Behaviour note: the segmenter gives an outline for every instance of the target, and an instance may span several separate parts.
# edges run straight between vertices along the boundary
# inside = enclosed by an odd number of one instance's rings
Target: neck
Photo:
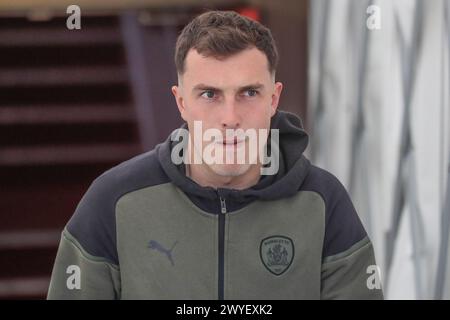
[[[205,164],[186,164],[186,175],[198,184],[205,187],[222,188],[227,188],[241,190],[249,188],[257,184],[260,178],[260,165],[255,164],[250,166],[250,167],[244,174],[237,176],[226,176],[218,175]]]

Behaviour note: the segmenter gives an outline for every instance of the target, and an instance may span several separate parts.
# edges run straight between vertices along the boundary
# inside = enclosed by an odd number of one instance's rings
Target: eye
[[[244,94],[245,96],[252,97],[256,96],[259,92],[257,90],[253,89],[249,89],[245,91]]]
[[[213,99],[215,96],[215,92],[212,90],[208,90],[204,91],[201,95],[201,97],[208,99]]]

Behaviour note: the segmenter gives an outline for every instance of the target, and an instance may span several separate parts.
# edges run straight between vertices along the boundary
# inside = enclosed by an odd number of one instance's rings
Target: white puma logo
[[[169,249],[164,248],[160,243],[154,240],[150,240],[148,246],[150,248],[158,251],[165,254],[173,266],[174,266],[174,262],[172,256],[172,252],[178,241],[175,241],[175,242],[171,248]]]

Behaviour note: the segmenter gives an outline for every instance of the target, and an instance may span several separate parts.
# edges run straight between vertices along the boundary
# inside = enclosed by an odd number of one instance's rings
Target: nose
[[[234,101],[229,101],[223,105],[223,111],[221,117],[221,125],[223,129],[236,129],[240,127],[241,120],[239,115],[238,112],[236,104]]]

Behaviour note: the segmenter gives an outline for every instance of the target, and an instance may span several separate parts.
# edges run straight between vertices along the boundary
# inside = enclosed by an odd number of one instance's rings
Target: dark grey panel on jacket
[[[335,176],[325,170],[312,165],[300,190],[317,192],[321,195],[325,202],[326,209],[325,220],[325,233],[322,257],[326,257],[343,252],[362,239],[367,235],[348,194],[344,187]]]
[[[160,166],[156,152],[159,146],[155,149],[124,162],[113,168],[107,171],[95,180],[81,200],[67,226],[68,231],[75,237],[86,251],[91,255],[104,258],[118,265],[118,257],[116,245],[116,224],[115,209],[118,199],[129,192],[143,188],[168,182],[169,180]]]

